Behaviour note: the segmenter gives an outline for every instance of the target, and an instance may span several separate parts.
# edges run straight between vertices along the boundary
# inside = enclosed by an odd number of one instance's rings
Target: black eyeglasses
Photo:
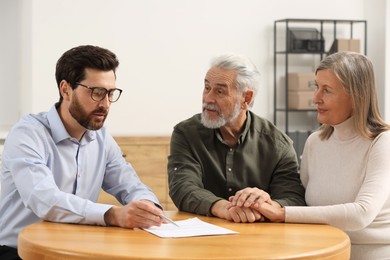
[[[117,101],[120,97],[122,92],[122,90],[117,88],[108,90],[102,87],[92,87],[82,84],[78,82],[75,82],[76,85],[79,85],[88,89],[91,90],[91,96],[92,100],[97,101],[102,101],[106,96],[108,93],[108,98],[109,102],[113,103]]]

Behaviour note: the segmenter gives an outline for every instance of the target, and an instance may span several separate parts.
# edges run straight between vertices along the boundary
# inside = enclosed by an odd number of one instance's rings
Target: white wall
[[[385,103],[385,117],[386,121],[390,122],[390,76],[385,73],[385,85],[384,83],[385,89],[384,94]],[[385,15],[385,46],[390,46],[390,0],[386,0]],[[385,62],[384,71],[388,71],[390,67],[390,50],[387,48],[384,49]]]
[[[374,64],[374,68],[376,76],[376,84],[378,88],[377,93],[380,98],[378,100],[381,112],[384,117],[385,115],[385,84],[386,72],[385,67],[386,59],[385,61],[386,43],[386,2],[387,0],[383,1],[364,1],[364,16],[367,21],[368,41],[368,52],[367,54]]]
[[[62,53],[72,47],[83,44],[91,44],[109,48],[117,54],[121,62],[118,72],[117,87],[125,90],[119,102],[112,105],[107,123],[112,134],[117,135],[169,135],[176,123],[200,111],[204,75],[208,68],[211,57],[222,52],[235,52],[249,56],[257,65],[262,75],[262,84],[253,111],[271,120],[273,115],[273,20],[289,18],[356,19],[367,19],[369,28],[368,55],[380,66],[384,65],[383,49],[384,45],[383,34],[385,12],[382,8],[386,0],[329,0],[325,2],[317,0],[276,0],[272,1],[258,0],[142,0],[116,0],[112,1],[98,0],[0,0],[0,17],[2,17],[5,6],[10,6],[18,19],[10,17],[6,27],[0,27],[3,39],[4,32],[12,36],[7,47],[17,56],[22,56],[15,61],[12,56],[0,61],[1,67],[11,67],[7,73],[0,72],[1,94],[10,86],[18,89],[19,100],[12,102],[11,110],[18,112],[17,118],[26,113],[48,110],[52,104],[58,100],[58,95],[54,75],[56,62]],[[384,83],[384,68],[377,76]],[[3,80],[5,76],[10,79],[5,85]],[[374,25],[379,29],[371,30],[370,24]],[[1,104],[1,110],[10,108]],[[375,15],[380,10],[384,15]],[[0,113],[1,121],[4,114]]]
[[[21,21],[20,12],[20,2],[11,0],[0,0],[0,82],[0,142],[10,125],[12,125],[19,116],[20,98],[19,87],[20,89],[19,72],[19,67],[21,62],[20,49],[21,49],[20,42],[20,33],[19,26]]]

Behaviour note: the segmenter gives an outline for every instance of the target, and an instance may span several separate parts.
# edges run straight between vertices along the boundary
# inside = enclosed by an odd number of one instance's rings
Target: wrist
[[[229,202],[222,199],[213,203],[210,209],[210,212],[212,216],[219,217],[221,218],[224,215],[223,212]]]
[[[104,217],[105,224],[108,226],[118,226],[117,223],[115,215],[116,207],[118,206],[113,206],[105,212]]]
[[[275,222],[285,222],[285,210],[284,206],[277,201],[272,201],[271,204],[277,209],[276,212],[276,213],[272,221]]]
[[[281,207],[279,211],[279,216],[278,214],[279,218],[278,220],[281,222],[285,222],[285,208],[283,207]]]

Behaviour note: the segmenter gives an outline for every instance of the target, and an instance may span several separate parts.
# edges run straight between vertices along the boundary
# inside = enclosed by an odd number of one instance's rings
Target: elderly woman
[[[351,259],[390,259],[390,127],[381,117],[378,110],[376,90],[372,63],[364,55],[350,52],[339,52],[331,55],[322,60],[315,73],[317,86],[314,97],[318,112],[317,120],[322,126],[309,137],[305,145],[301,168],[301,180],[306,189],[305,199],[309,207],[287,206],[283,208],[271,201],[251,203],[251,207],[256,208],[267,218],[273,221],[308,223],[321,223],[333,225],[345,231],[349,235],[352,244]]]

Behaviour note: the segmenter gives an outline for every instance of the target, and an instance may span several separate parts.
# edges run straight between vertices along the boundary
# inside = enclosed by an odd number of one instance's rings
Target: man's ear
[[[250,106],[253,101],[254,95],[254,90],[250,90],[252,89],[248,90],[243,93],[244,103],[242,104],[242,108],[245,109],[249,109]]]
[[[69,99],[70,91],[71,93],[72,89],[70,85],[66,80],[62,80],[60,83],[60,85],[59,89],[61,94],[64,100],[65,99]]]

